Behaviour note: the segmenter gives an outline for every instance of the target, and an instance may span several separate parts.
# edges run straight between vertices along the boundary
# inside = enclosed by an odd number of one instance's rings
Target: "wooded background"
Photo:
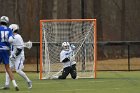
[[[84,18],[95,18],[97,19],[98,33],[98,41],[115,40],[126,41],[130,40],[131,41],[135,41],[140,40],[140,30],[139,32],[140,26],[140,19],[139,21],[140,13],[140,0],[0,0],[0,7],[1,11],[0,12],[0,16],[1,16],[5,15],[9,17],[10,21],[10,23],[15,23],[19,24],[20,28],[20,33],[23,37],[25,41],[29,40],[29,39],[34,42],[38,42],[39,40],[39,20],[42,19],[74,19],[79,18],[77,19]]]
[[[2,15],[8,16],[10,20],[10,24],[15,23],[19,24],[20,28],[20,33],[24,39],[24,41],[26,41],[30,40],[33,42],[39,42],[39,21],[42,19],[72,19],[89,18],[93,18],[97,19],[97,40],[100,41],[140,41],[140,19],[139,21],[140,15],[140,0],[0,0],[0,16],[4,16]],[[33,47],[31,50],[26,52],[27,59],[28,58],[30,58],[30,62],[35,62],[34,60],[36,56],[37,53],[36,48]],[[108,50],[106,49],[102,49],[100,50],[99,51],[99,57],[103,56],[107,54],[106,58],[109,54],[103,52]],[[117,52],[111,52],[117,49],[115,48],[107,48],[109,49],[113,49],[109,51],[111,56],[113,53],[115,57]],[[140,55],[138,46],[137,48],[136,46],[134,51],[133,49],[133,52],[137,52],[137,55]],[[122,46],[121,51],[123,48]]]

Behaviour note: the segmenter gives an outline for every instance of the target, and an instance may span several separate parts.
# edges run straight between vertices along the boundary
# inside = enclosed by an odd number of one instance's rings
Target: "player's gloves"
[[[15,53],[14,55],[13,53],[10,57],[11,62],[12,61],[15,61],[16,57]]]

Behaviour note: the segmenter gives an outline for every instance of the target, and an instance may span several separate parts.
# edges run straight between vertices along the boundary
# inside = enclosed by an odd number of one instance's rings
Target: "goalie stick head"
[[[64,42],[63,41],[62,46],[64,50],[69,50],[70,46],[69,42]]]
[[[8,27],[14,32],[15,32],[19,30],[19,26],[16,24],[12,24]]]

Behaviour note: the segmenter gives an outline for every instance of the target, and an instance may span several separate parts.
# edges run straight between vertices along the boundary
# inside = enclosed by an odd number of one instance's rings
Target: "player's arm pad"
[[[70,59],[68,58],[64,58],[66,59],[62,60],[63,63],[70,61]]]
[[[17,50],[15,54],[17,56],[21,53],[22,49],[18,48],[17,49]]]

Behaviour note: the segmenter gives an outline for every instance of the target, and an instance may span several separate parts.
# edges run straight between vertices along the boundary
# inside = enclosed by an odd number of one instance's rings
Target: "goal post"
[[[40,69],[39,78],[42,79],[49,79],[51,76],[61,74],[63,67],[62,63],[60,61],[60,52],[62,48],[61,44],[64,42],[68,42],[76,47],[75,52],[76,67],[77,71],[78,78],[96,78],[96,69],[97,51],[97,39],[96,19],[54,19],[50,20],[40,20]]]

